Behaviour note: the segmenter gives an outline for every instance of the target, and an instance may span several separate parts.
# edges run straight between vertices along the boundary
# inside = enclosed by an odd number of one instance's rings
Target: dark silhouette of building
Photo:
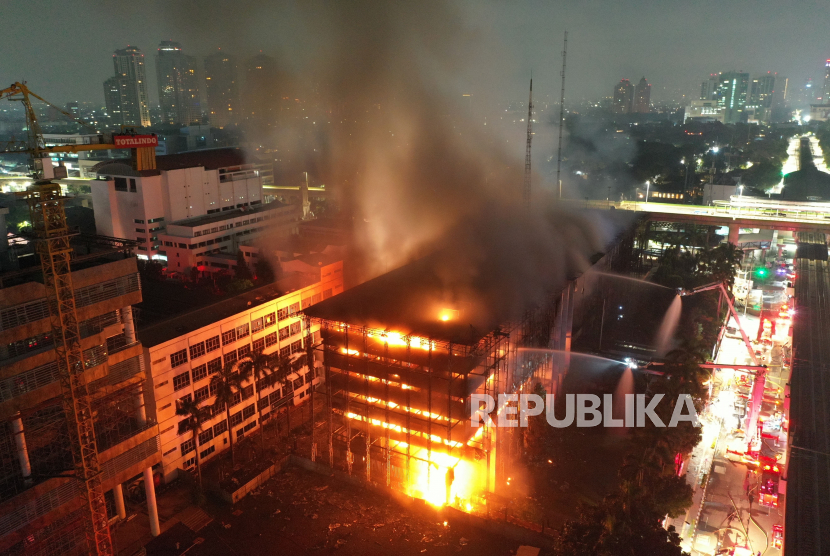
[[[240,107],[239,102],[238,71],[236,59],[224,52],[219,51],[206,57],[204,64],[207,99],[211,127],[223,128],[236,122]]]
[[[245,63],[246,78],[243,101],[245,120],[255,122],[261,126],[273,125],[278,118],[280,103],[279,84],[277,63],[274,58],[259,53]]]
[[[615,113],[626,114],[631,112],[634,88],[628,79],[621,79],[614,89],[613,110]]]
[[[196,61],[194,57],[185,55],[180,44],[172,41],[162,41],[158,48],[156,63],[159,97],[162,113],[162,123],[188,125],[201,122],[201,113],[200,98],[196,73]]]
[[[107,111],[112,123],[116,125],[141,126],[150,126],[150,121],[144,60],[144,55],[138,47],[129,46],[124,49],[116,50],[113,56],[114,71],[115,75],[104,82],[105,103]]]
[[[635,89],[633,102],[632,111],[636,113],[648,113],[650,110],[650,96],[651,86],[647,81],[645,77],[642,77]]]

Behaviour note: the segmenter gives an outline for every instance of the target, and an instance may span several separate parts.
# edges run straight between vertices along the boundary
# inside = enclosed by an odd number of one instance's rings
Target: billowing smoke
[[[481,67],[481,51],[493,52],[492,43],[498,38],[465,28],[463,15],[452,2],[380,2],[362,0],[346,2],[300,3],[292,6],[291,15],[305,31],[304,65],[293,64],[294,85],[326,109],[326,125],[319,125],[309,139],[308,122],[293,120],[277,132],[282,139],[294,133],[290,125],[303,124],[304,145],[295,144],[294,149],[317,149],[318,172],[336,189],[341,207],[357,224],[353,251],[368,278],[440,249],[436,271],[449,289],[472,287],[486,291],[485,297],[505,307],[519,307],[550,285],[586,266],[588,256],[604,249],[615,230],[613,225],[557,210],[547,195],[535,191],[532,211],[525,210],[521,203],[524,161],[513,145],[524,142],[524,134],[507,138],[484,127],[463,103],[464,81],[459,75],[468,75],[470,59]],[[286,60],[297,54],[298,45],[286,45],[276,58]],[[538,168],[550,153],[534,152]],[[492,65],[510,63],[496,58]],[[486,83],[486,74],[475,77]]]

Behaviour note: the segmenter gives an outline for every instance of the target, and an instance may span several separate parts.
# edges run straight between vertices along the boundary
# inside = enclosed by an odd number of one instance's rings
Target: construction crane
[[[112,143],[47,147],[30,98],[34,97],[59,110],[65,115],[87,127],[93,127],[75,118],[32,92],[21,82],[0,91],[0,96],[23,104],[27,122],[27,138],[25,143],[10,141],[1,152],[27,153],[31,156],[33,176],[36,181],[22,196],[26,199],[30,210],[32,228],[36,238],[36,251],[39,255],[54,338],[62,395],[62,405],[67,422],[76,478],[82,482],[87,516],[85,523],[89,554],[105,556],[115,554],[110,534],[94,425],[94,417],[86,381],[78,319],[70,266],[72,249],[60,185],[49,180],[55,177],[49,153],[128,148],[133,148],[133,166],[138,170],[155,169],[155,136],[115,135]]]

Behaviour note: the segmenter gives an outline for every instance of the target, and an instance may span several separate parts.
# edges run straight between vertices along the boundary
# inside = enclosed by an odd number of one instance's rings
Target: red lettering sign
[[[113,140],[116,147],[123,148],[155,147],[158,146],[158,139],[156,135],[114,135]]]

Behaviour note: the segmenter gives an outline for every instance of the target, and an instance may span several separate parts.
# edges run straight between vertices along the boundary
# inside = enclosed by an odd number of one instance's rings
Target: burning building
[[[323,354],[325,378],[325,394],[327,426],[318,425],[312,440],[312,457],[331,467],[438,505],[450,504],[467,511],[480,508],[508,477],[509,461],[520,448],[518,436],[489,426],[471,427],[471,395],[513,393],[530,390],[539,381],[550,394],[556,392],[567,367],[574,315],[582,285],[579,271],[570,272],[564,280],[553,280],[545,294],[520,311],[502,311],[503,306],[486,303],[479,282],[487,276],[473,277],[469,282],[448,287],[436,256],[430,256],[380,276],[304,310],[306,317],[320,326],[322,341],[314,347]],[[594,265],[608,269],[625,241],[619,242]],[[555,358],[549,349],[566,356]]]

